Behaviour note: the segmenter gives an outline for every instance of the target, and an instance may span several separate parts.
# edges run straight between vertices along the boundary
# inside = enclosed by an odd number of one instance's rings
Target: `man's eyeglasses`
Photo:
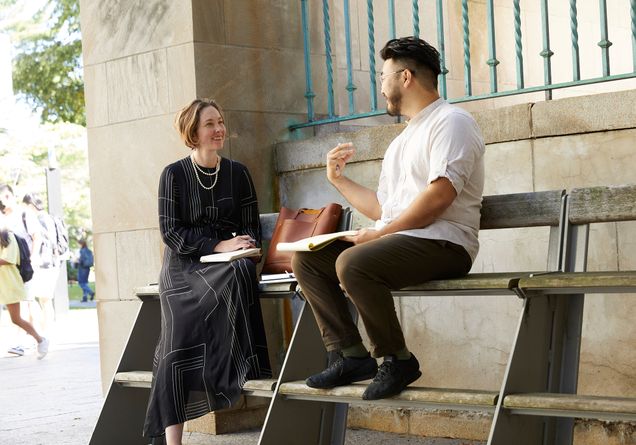
[[[400,73],[406,70],[408,68],[405,68],[403,69],[388,73],[380,73],[379,76],[381,81],[384,81],[387,77],[391,75]]]

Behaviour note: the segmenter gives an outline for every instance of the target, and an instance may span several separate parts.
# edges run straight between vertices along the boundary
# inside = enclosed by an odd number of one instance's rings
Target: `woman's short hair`
[[[202,99],[196,99],[181,109],[176,115],[174,124],[186,146],[194,149],[198,143],[197,138],[197,131],[199,124],[201,111],[210,106],[215,107],[222,117],[222,111],[218,104],[212,99],[204,98]]]

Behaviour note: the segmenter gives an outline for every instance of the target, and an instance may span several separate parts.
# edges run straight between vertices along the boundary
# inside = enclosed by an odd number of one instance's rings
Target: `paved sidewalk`
[[[19,333],[10,322],[7,312],[3,310],[0,316],[0,445],[87,445],[103,403],[100,378],[98,332],[96,308],[70,310],[65,319],[57,322],[49,335],[51,342],[50,353],[42,360],[37,360],[34,340]],[[429,439],[363,430],[348,430],[346,445],[476,445],[482,443],[447,439]],[[242,433],[214,436],[186,432],[184,445],[257,445],[259,431],[250,431]],[[8,347],[16,344],[17,338],[23,346],[29,346],[24,357],[12,356],[6,352]]]
[[[11,323],[7,312],[3,309],[0,321],[0,443],[8,445],[87,445],[102,404],[101,383],[100,379],[97,318],[95,309],[71,310],[65,318],[57,322],[48,335],[51,342],[49,354],[41,361],[36,358],[35,341],[19,332]],[[15,345],[16,341],[27,347],[25,357],[12,356],[6,352],[8,347]]]

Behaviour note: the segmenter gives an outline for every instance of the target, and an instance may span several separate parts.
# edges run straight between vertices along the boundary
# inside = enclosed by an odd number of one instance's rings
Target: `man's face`
[[[387,102],[387,114],[393,116],[397,116],[401,115],[401,111],[402,93],[401,88],[403,77],[403,67],[394,62],[391,58],[384,62],[381,75],[381,92]]]

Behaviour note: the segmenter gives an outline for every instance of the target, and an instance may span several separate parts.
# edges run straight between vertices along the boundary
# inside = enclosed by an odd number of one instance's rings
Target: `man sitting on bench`
[[[421,376],[418,360],[408,350],[395,310],[391,291],[430,280],[457,277],[467,274],[478,251],[478,234],[484,177],[483,157],[485,146],[479,129],[470,114],[440,98],[437,89],[437,78],[441,71],[438,51],[420,38],[408,37],[389,41],[380,53],[384,61],[380,77],[389,115],[402,115],[409,119],[407,127],[392,142],[385,153],[377,193],[343,176],[345,167],[356,151],[351,143],[340,143],[327,154],[327,178],[353,207],[376,222],[374,229],[362,229],[357,235],[339,240],[316,252],[297,252],[293,258],[293,270],[314,313],[327,351],[339,351],[339,357],[330,367],[306,379],[307,385],[314,388],[330,388],[373,378],[363,395],[367,401],[396,395]],[[350,315],[341,285],[355,305],[363,321],[371,343],[371,356],[363,344],[358,330]],[[375,358],[384,356],[384,362],[378,367]]]

